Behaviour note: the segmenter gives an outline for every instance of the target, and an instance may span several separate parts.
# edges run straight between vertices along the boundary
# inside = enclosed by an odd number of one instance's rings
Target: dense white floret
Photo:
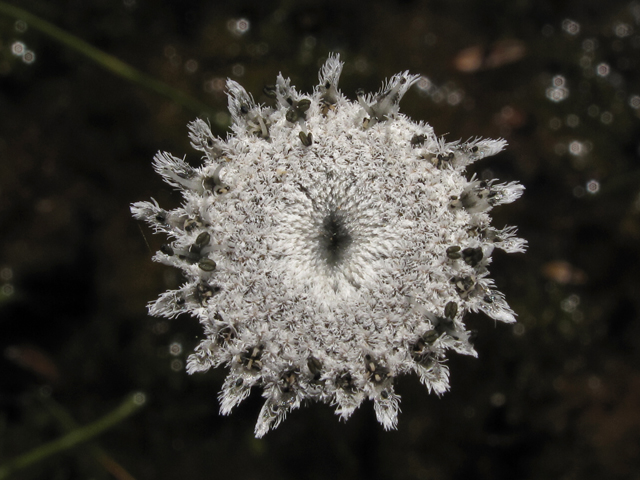
[[[377,94],[358,93],[358,102],[349,101],[337,88],[342,65],[337,55],[330,57],[319,73],[320,85],[310,94],[299,93],[280,74],[275,85],[264,91],[274,98],[275,107],[259,106],[238,83],[228,80],[229,108],[233,121],[232,134],[225,140],[213,137],[207,124],[199,119],[189,125],[192,146],[204,154],[204,163],[198,169],[167,153],[158,153],[153,166],[169,184],[183,191],[184,206],[165,212],[154,202],[137,202],[131,212],[173,239],[153,259],[180,268],[188,281],[178,290],[164,293],[150,307],[151,314],[169,317],[188,312],[198,317],[207,335],[187,361],[190,374],[225,364],[230,370],[220,394],[221,412],[226,415],[258,385],[266,399],[255,430],[259,438],[307,399],[336,405],[336,412],[345,420],[366,399],[372,400],[378,420],[387,429],[396,427],[399,399],[392,386],[396,376],[415,372],[430,391],[440,394],[449,389],[446,350],[476,356],[462,318],[467,311],[482,311],[495,320],[514,322],[514,315],[500,292],[496,291],[487,270],[494,247],[509,252],[524,252],[526,242],[516,237],[514,227],[497,230],[489,226],[492,207],[518,199],[524,188],[516,183],[500,184],[465,178],[465,166],[504,149],[505,140],[480,140],[445,143],[428,124],[414,122],[399,112],[399,101],[418,77],[404,73],[393,76]]]

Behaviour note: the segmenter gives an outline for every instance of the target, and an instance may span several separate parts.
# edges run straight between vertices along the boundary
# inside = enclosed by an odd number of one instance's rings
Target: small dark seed
[[[319,380],[321,376],[322,364],[322,362],[318,359],[314,357],[309,357],[307,361],[307,365],[315,381]]]
[[[197,245],[201,247],[207,246],[210,242],[211,238],[209,233],[207,232],[203,232],[198,235],[198,236],[195,241],[195,245]]]
[[[431,344],[436,341],[439,337],[440,335],[434,330],[429,330],[431,331],[427,331],[423,336],[423,339],[426,343]]]
[[[303,131],[299,132],[299,138],[300,138],[303,145],[309,147],[312,143],[312,135],[311,133],[305,134]]]
[[[174,251],[172,247],[168,244],[165,244],[161,246],[160,251],[165,254],[169,256],[173,256],[174,255]]]
[[[309,109],[311,102],[310,100],[305,98],[306,99],[301,99],[297,104],[297,109],[302,112],[306,112]]]
[[[212,260],[208,258],[202,258],[198,264],[199,268],[203,270],[203,271],[210,272],[215,270],[216,268],[216,263]]]
[[[242,105],[240,108],[240,112],[243,114],[247,114],[249,111],[248,107],[246,105]]]
[[[298,114],[295,110],[291,109],[286,112],[286,120],[291,123],[295,123],[298,118]]]
[[[458,305],[454,302],[448,302],[445,307],[444,312],[446,318],[452,319],[456,316],[458,309]]]
[[[424,144],[426,137],[423,135],[414,135],[410,142],[413,147]]]
[[[276,86],[274,85],[265,85],[263,89],[263,93],[268,97],[274,99],[272,98],[276,98]]]

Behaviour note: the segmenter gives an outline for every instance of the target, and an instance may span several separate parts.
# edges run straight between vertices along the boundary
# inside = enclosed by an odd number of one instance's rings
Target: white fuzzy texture
[[[415,371],[428,389],[440,395],[448,389],[447,350],[476,355],[462,320],[466,311],[482,311],[497,321],[515,322],[513,313],[488,276],[491,251],[524,252],[526,242],[516,237],[512,226],[501,231],[491,228],[489,212],[497,204],[512,202],[522,194],[522,185],[467,180],[463,172],[468,164],[504,149],[504,140],[479,140],[447,143],[435,136],[430,125],[416,123],[397,111],[400,100],[417,77],[402,73],[391,78],[377,94],[362,95],[357,102],[346,99],[336,87],[343,64],[332,55],[320,71],[320,84],[310,95],[299,93],[280,75],[276,81],[274,109],[259,105],[238,83],[229,80],[229,108],[233,119],[232,134],[225,140],[214,138],[205,122],[198,120],[190,125],[192,145],[205,154],[203,166],[194,168],[167,153],[157,154],[155,168],[171,185],[184,191],[184,206],[166,213],[154,202],[138,202],[132,208],[135,217],[170,235],[174,242],[153,259],[181,268],[188,281],[180,290],[164,293],[150,308],[151,314],[172,317],[187,311],[201,320],[207,336],[188,359],[188,372],[201,372],[223,364],[230,368],[220,396],[223,415],[247,397],[252,386],[260,386],[266,399],[255,430],[259,438],[307,399],[333,404],[344,420],[366,399],[372,399],[377,416],[385,429],[396,428],[399,398],[393,389],[394,377]]]

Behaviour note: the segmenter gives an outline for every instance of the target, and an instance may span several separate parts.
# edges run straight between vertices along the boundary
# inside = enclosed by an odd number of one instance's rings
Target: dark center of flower
[[[320,249],[328,265],[332,267],[337,266],[342,260],[353,240],[351,235],[346,227],[343,215],[332,209],[324,219],[321,228],[321,234],[319,235]]]

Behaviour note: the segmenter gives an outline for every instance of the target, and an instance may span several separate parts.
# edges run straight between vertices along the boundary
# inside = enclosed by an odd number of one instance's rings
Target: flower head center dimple
[[[321,254],[329,267],[336,267],[342,262],[353,241],[353,238],[347,227],[344,217],[338,210],[331,209],[323,220],[321,228],[321,232],[318,238]]]

